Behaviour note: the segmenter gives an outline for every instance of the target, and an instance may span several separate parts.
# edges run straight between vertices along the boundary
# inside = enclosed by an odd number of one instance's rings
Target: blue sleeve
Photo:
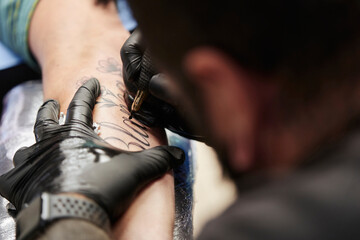
[[[37,70],[40,70],[38,65],[31,54],[28,43],[28,33],[30,21],[34,10],[39,0],[0,0],[0,41],[3,42],[6,46],[12,50],[25,61],[28,65]]]
[[[0,41],[19,56],[31,67],[36,70],[40,70],[40,69],[36,61],[31,54],[28,43],[28,34],[30,21],[37,4],[40,0],[0,0]],[[130,30],[134,30],[137,24],[133,17],[126,1],[124,0],[119,0],[117,1],[120,17],[126,29]]]
[[[137,24],[137,23],[133,17],[132,14],[131,9],[130,9],[126,0],[117,0],[117,8],[118,6],[119,15],[124,26],[127,30],[132,31],[136,28]]]

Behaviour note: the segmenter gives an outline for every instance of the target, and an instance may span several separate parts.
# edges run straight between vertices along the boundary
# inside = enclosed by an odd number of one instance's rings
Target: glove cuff
[[[40,197],[36,198],[29,206],[20,212],[16,219],[16,233],[17,239],[22,240],[35,239],[33,238],[42,233],[47,225],[57,220],[69,218],[76,218],[90,222],[109,233],[110,233],[110,224],[109,219],[105,211],[96,203],[85,199],[68,195],[54,195],[46,193],[43,193]]]

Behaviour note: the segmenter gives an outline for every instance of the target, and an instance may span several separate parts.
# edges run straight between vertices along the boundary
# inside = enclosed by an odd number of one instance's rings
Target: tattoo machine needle
[[[138,81],[137,92],[133,102],[131,108],[129,119],[132,119],[133,113],[139,111],[141,106],[143,102],[146,98],[148,96],[149,84],[151,78],[155,73],[152,63],[150,55],[149,50],[145,50],[142,60],[140,74]]]

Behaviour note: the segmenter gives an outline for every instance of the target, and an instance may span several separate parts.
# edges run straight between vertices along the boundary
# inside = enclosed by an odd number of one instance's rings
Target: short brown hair
[[[209,45],[221,49],[231,56],[244,67],[265,74],[279,74],[288,80],[290,78],[294,86],[304,85],[307,80],[314,84],[313,74],[318,79],[318,75],[327,72],[328,75],[341,74],[360,70],[357,65],[360,60],[359,48],[360,24],[360,0],[275,0],[271,1],[263,0],[182,0],[178,1],[156,0],[149,1],[139,0],[128,0],[131,6],[142,30],[153,51],[167,68],[180,68],[184,54],[193,48],[203,45]],[[347,58],[344,62],[342,58]]]

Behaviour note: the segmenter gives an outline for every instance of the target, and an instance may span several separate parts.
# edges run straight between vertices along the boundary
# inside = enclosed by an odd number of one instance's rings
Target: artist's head
[[[182,0],[178,1],[156,0],[130,0],[129,2],[145,38],[162,69],[168,73],[172,79],[185,86],[187,97],[191,98],[211,140],[219,152],[228,158],[224,163],[236,173],[251,169],[285,165],[296,158],[303,157],[302,152],[316,144],[330,132],[353,117],[356,107],[353,100],[356,93],[360,60],[359,44],[360,28],[360,0],[275,0],[271,1],[261,0]],[[349,98],[339,104],[339,97],[345,94]],[[333,111],[333,115],[327,120],[329,110]]]

